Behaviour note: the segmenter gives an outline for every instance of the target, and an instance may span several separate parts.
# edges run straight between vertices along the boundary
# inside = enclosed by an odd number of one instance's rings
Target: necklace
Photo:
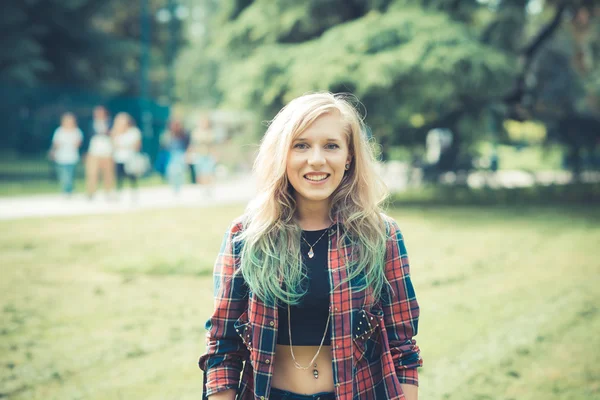
[[[292,338],[291,329],[291,312],[289,302],[287,306],[288,310],[288,329],[291,355],[296,369],[307,370],[313,366],[313,377],[318,380],[319,374],[316,363],[314,363],[318,356],[322,348],[325,338],[327,334],[331,314],[329,313],[326,324],[325,330],[318,349],[315,355],[310,362],[308,366],[303,366],[298,363],[295,357],[293,350]]]
[[[314,256],[313,246],[314,246],[322,239],[324,235],[328,232],[329,228],[327,228],[323,233],[312,245],[306,240],[302,234],[301,233],[301,237],[304,241],[309,247],[308,257],[312,259]]]

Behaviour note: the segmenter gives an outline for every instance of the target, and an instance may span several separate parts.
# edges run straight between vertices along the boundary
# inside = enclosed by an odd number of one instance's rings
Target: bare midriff
[[[297,368],[291,355],[289,346],[283,345],[277,345],[274,359],[272,387],[287,391],[305,395],[326,392],[333,392],[334,388],[331,346],[322,346],[321,350],[316,360],[309,368],[305,370]],[[304,367],[308,366],[310,362],[318,350],[318,346],[293,346],[294,354],[297,363]],[[318,370],[318,377],[316,380],[313,370]]]

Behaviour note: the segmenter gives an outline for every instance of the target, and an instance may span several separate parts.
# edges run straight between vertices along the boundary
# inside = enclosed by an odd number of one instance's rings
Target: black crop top
[[[294,346],[320,346],[329,314],[330,297],[329,299],[330,285],[328,267],[328,248],[329,236],[326,229],[317,231],[303,231],[302,234],[307,241],[312,244],[325,234],[313,247],[314,257],[309,259],[308,254],[310,247],[305,241],[301,239],[301,251],[308,278],[308,291],[298,306],[290,306],[292,342]],[[287,305],[279,304],[279,324],[277,344],[284,345],[289,345],[288,316],[288,310]],[[327,333],[323,345],[330,345],[331,329],[331,322],[330,320]]]

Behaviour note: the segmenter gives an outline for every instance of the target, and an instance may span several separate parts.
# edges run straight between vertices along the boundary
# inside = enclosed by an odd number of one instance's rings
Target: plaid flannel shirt
[[[334,379],[336,398],[341,400],[372,399],[406,399],[399,384],[419,385],[417,367],[423,366],[419,348],[413,338],[418,330],[419,308],[411,280],[408,259],[403,237],[395,221],[384,214],[388,235],[385,262],[385,273],[393,292],[377,303],[368,290],[357,291],[358,282],[353,280],[339,285],[347,276],[345,261],[352,256],[350,244],[346,243],[338,250],[337,241],[344,224],[336,223],[338,229],[331,229],[329,235],[328,265],[331,285],[336,288],[330,296],[331,334]],[[203,398],[227,389],[237,389],[237,399],[246,400],[254,399],[267,400],[270,393],[278,326],[278,310],[276,305],[267,305],[249,292],[241,274],[233,274],[240,266],[241,241],[235,240],[243,230],[243,223],[237,220],[225,236],[214,270],[215,300],[214,312],[206,323],[207,351],[199,360],[199,366],[204,372]]]

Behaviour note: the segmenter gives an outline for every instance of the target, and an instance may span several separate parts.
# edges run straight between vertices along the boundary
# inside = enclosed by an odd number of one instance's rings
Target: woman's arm
[[[206,351],[199,361],[199,366],[204,372],[204,395],[214,399],[213,395],[232,389],[234,394],[238,387],[243,361],[247,358],[249,353],[236,330],[234,324],[244,311],[247,310],[248,292],[242,275],[235,272],[239,267],[241,243],[235,239],[241,233],[242,225],[238,223],[233,225],[225,237],[214,268],[214,282],[215,300],[214,311],[206,323]]]
[[[401,384],[401,387],[405,396],[406,400],[418,400],[418,386],[413,385],[409,384]]]
[[[83,140],[83,132],[79,129],[77,129],[77,140],[76,147],[79,148],[81,147]]]
[[[114,128],[110,130],[109,136],[113,145],[115,149],[118,149],[122,147],[118,141],[117,138],[119,134]]]
[[[136,141],[133,147],[133,149],[137,152],[139,152],[141,148],[141,141],[139,140],[137,141]]]
[[[396,369],[396,373],[408,400],[417,400],[418,375],[417,368],[423,365],[420,355],[420,350],[413,337],[417,335],[420,310],[410,276],[410,270],[408,257],[403,237],[396,222],[389,218],[387,224],[389,228],[389,233],[386,247],[385,274],[392,290],[385,294],[382,303],[387,334],[393,361]]]
[[[236,390],[230,389],[223,391],[214,394],[208,397],[209,399],[210,400],[235,400],[236,392]]]
[[[134,148],[136,152],[139,152],[141,148],[141,137],[142,139],[141,131],[137,128],[136,127],[137,132],[136,133],[136,140],[134,144]]]
[[[60,133],[60,128],[57,128],[52,135],[51,144],[50,148],[48,152],[48,156],[50,160],[54,160],[55,158],[56,152],[58,151],[60,144],[58,138]]]

